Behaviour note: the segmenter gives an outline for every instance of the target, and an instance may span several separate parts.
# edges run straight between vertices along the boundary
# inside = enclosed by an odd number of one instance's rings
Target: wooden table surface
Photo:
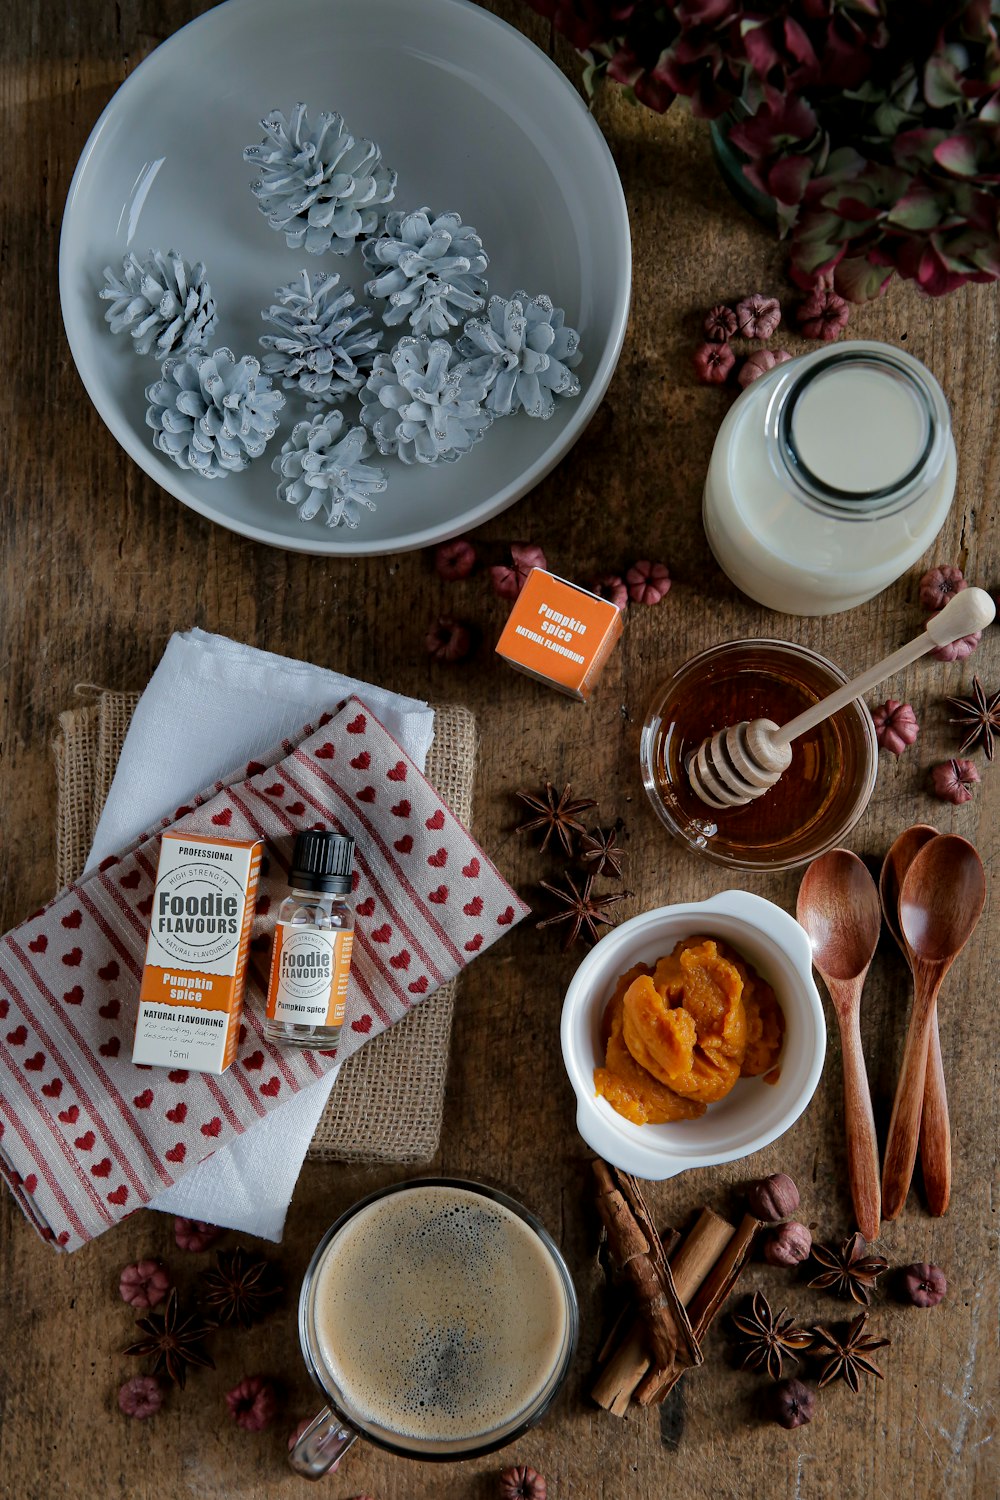
[[[936,372],[952,405],[960,461],[958,500],[928,559],[863,609],[822,620],[778,619],[738,596],[711,560],[699,521],[700,489],[715,431],[731,396],[695,385],[690,361],[704,307],[758,288],[786,294],[781,248],[734,204],[713,168],[706,128],[677,108],[661,119],[606,91],[596,107],[624,182],[635,244],[632,322],[617,375],[586,435],[553,475],[476,539],[541,541],[556,572],[577,578],[645,556],[667,560],[676,584],[662,608],[630,610],[623,639],[590,706],[575,705],[512,672],[491,654],[506,611],[479,576],[451,588],[437,580],[428,554],[330,562],[265,549],[210,525],[161,492],[120,450],[84,395],[62,331],[56,286],[59,225],[72,169],[96,117],[122,79],[159,42],[207,6],[200,0],[81,0],[56,7],[22,3],[0,10],[2,336],[0,562],[2,829],[0,920],[5,931],[52,892],[54,849],[51,739],[79,681],[141,689],[173,630],[196,625],[423,697],[467,703],[480,719],[475,833],[527,898],[545,866],[514,832],[513,789],[548,777],[600,798],[603,818],[624,820],[632,914],[666,901],[699,899],[736,882],[669,842],[646,802],[637,771],[638,730],[653,686],[697,649],[742,634],[787,634],[855,670],[918,629],[917,578],[933,562],[956,562],[985,587],[1000,583],[996,502],[1000,456],[994,413],[1000,302],[991,287],[927,301],[902,284],[852,316],[852,333],[901,344]],[[564,1247],[579,1287],[583,1331],[577,1364],[555,1411],[509,1454],[547,1474],[551,1500],[718,1496],[995,1495],[998,1486],[992,1432],[997,1382],[996,1143],[997,1139],[996,930],[990,908],[949,982],[942,1006],[943,1048],[952,1101],[955,1165],[954,1204],[944,1220],[930,1220],[916,1193],[879,1244],[892,1265],[927,1259],[946,1267],[951,1292],[937,1311],[915,1312],[879,1295],[872,1321],[892,1338],[882,1382],[823,1392],[814,1423],[790,1434],[758,1418],[759,1381],[728,1366],[720,1323],[708,1338],[706,1363],[663,1408],[619,1421],[592,1407],[586,1394],[605,1315],[587,1163],[557,1045],[561,997],[576,960],[528,922],[468,971],[457,1008],[440,1169],[501,1180],[542,1216]],[[163,1255],[189,1280],[205,1259],[177,1255],[168,1218],[143,1212],[70,1258],[42,1246],[5,1193],[0,1198],[0,1487],[9,1500],[280,1496],[304,1493],[284,1462],[285,1432],[316,1404],[298,1355],[291,1302],[253,1333],[218,1340],[218,1370],[197,1373],[150,1423],[121,1418],[114,1397],[130,1366],[118,1353],[132,1326],[115,1288],[120,1267],[142,1255]],[[955,752],[942,697],[969,687],[974,669],[994,691],[1000,684],[1000,635],[995,630],[968,665],[917,664],[891,690],[917,707],[923,734],[899,763],[883,755],[874,800],[849,843],[875,865],[900,829],[921,820],[976,840],[992,875],[999,835],[1000,769],[986,769],[974,800],[960,809],[930,799],[927,766]],[[814,1103],[782,1141],[754,1158],[649,1188],[658,1216],[681,1225],[702,1202],[735,1209],[738,1184],[777,1168],[799,1179],[803,1216],[825,1240],[852,1228],[845,1172],[839,1044],[834,1036]],[[337,1500],[365,1491],[380,1500],[456,1500],[493,1494],[499,1458],[443,1468],[405,1462],[360,1445],[321,1491]],[[295,1195],[280,1258],[293,1288],[322,1229],[352,1200],[404,1171],[307,1164]],[[884,938],[865,994],[863,1032],[880,1130],[884,1132],[903,1043],[908,992],[902,961]],[[230,1426],[222,1394],[247,1372],[281,1380],[286,1414],[271,1432],[254,1437]],[[427,664],[422,628],[444,609],[475,619],[486,640],[472,664],[450,669]],[[847,1311],[769,1267],[755,1265],[746,1279],[811,1321]],[[796,873],[745,878],[746,887],[794,909]],[[548,48],[548,27],[516,0],[492,7]],[[577,77],[578,63],[560,43],[556,56]]]

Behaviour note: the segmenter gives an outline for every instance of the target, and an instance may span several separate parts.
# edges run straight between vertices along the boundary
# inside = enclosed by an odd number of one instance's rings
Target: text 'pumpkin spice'
[[[532,570],[514,604],[495,651],[511,666],[582,702],[587,700],[623,628],[622,611],[613,603],[536,567]]]

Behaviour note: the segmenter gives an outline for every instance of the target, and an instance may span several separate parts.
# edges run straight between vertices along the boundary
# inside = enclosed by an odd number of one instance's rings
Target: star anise
[[[621,879],[623,854],[618,844],[616,831],[612,829],[607,831],[597,828],[585,834],[580,841],[580,860],[588,872],[596,876],[608,878]]]
[[[807,1283],[814,1289],[830,1289],[842,1296],[850,1296],[855,1302],[868,1305],[879,1275],[887,1269],[888,1262],[883,1257],[866,1255],[866,1243],[860,1232],[856,1232],[835,1249],[829,1246],[813,1244],[812,1256],[823,1269]]]
[[[796,1325],[792,1318],[784,1316],[785,1308],[774,1314],[763,1293],[755,1292],[750,1311],[745,1315],[734,1315],[732,1321],[742,1335],[738,1341],[741,1351],[741,1367],[745,1369],[764,1369],[776,1381],[782,1378],[782,1362],[785,1355],[797,1364],[797,1352],[812,1347],[813,1337],[810,1332]]]
[[[546,780],[541,797],[520,789],[514,795],[536,815],[518,826],[519,833],[542,829],[546,830],[540,846],[541,853],[545,851],[554,833],[568,856],[572,856],[574,834],[585,834],[585,828],[575,815],[598,805],[594,799],[572,799],[572,785],[568,783],[557,798],[555,787]]]
[[[237,1322],[248,1329],[269,1311],[268,1305],[282,1290],[273,1265],[266,1258],[250,1256],[241,1246],[231,1251],[217,1252],[217,1269],[204,1273],[205,1302],[222,1323]]]
[[[846,1338],[840,1340],[824,1326],[816,1326],[811,1330],[818,1352],[824,1359],[818,1384],[821,1388],[839,1377],[845,1381],[856,1394],[859,1390],[861,1374],[868,1373],[882,1380],[884,1375],[869,1356],[872,1351],[890,1345],[890,1339],[866,1336],[864,1331],[870,1315],[865,1311],[851,1322]]]
[[[170,1292],[162,1315],[152,1313],[138,1320],[136,1325],[146,1336],[124,1349],[123,1354],[134,1356],[153,1356],[152,1374],[163,1371],[172,1382],[184,1388],[188,1366],[215,1368],[213,1360],[202,1347],[204,1339],[213,1331],[213,1325],[200,1319],[195,1312],[182,1317],[179,1310],[176,1287]]]
[[[988,761],[992,761],[994,754],[994,741],[1000,734],[1000,691],[989,698],[979,679],[977,675],[973,679],[973,695],[968,698],[955,697],[946,699],[947,704],[957,711],[958,716],[948,721],[963,727],[965,736],[959,748],[959,754],[982,743]]]
[[[595,944],[601,936],[599,926],[611,927],[615,924],[608,914],[609,908],[628,898],[631,893],[627,892],[593,895],[594,876],[588,876],[581,893],[570,874],[566,872],[563,877],[567,889],[545,881],[540,882],[541,887],[558,901],[564,909],[536,923],[538,929],[565,922],[569,924],[563,943],[563,951],[569,951],[584,928]]]

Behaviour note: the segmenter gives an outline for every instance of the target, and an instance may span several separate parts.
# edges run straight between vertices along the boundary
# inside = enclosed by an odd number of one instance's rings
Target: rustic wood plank
[[[547,775],[600,791],[604,818],[623,817],[635,911],[669,899],[700,899],[731,882],[668,842],[645,801],[635,768],[639,726],[654,685],[691,653],[728,636],[790,632],[853,670],[914,630],[919,568],[853,615],[786,624],[740,598],[712,563],[699,522],[700,486],[727,395],[694,385],[689,364],[701,310],[717,298],[784,286],[781,249],[733,204],[712,166],[706,130],[678,108],[661,120],[608,91],[596,105],[626,186],[635,242],[635,297],[629,340],[608,397],[575,451],[532,495],[481,531],[485,539],[538,538],[558,571],[577,577],[638,556],[663,556],[678,582],[663,609],[631,612],[624,639],[588,709],[548,694],[491,657],[505,611],[477,578],[446,590],[423,555],[329,563],[263,549],[210,526],[159,491],[120,451],[84,396],[62,332],[55,289],[59,220],[74,163],[98,112],[137,60],[205,6],[204,0],[81,0],[74,6],[9,5],[0,9],[0,108],[5,154],[0,186],[2,501],[0,508],[0,745],[3,797],[0,921],[7,928],[50,893],[54,850],[50,737],[79,680],[141,688],[172,630],[193,624],[380,680],[407,693],[465,701],[479,715],[481,737],[476,833],[528,897],[543,866],[514,834],[511,789]],[[923,1314],[880,1303],[875,1320],[892,1338],[884,1385],[825,1393],[814,1425],[793,1435],[759,1424],[753,1410],[759,1382],[726,1367],[719,1325],[708,1335],[705,1367],[690,1374],[664,1408],[618,1422],[591,1408],[586,1395],[604,1316],[588,1191],[589,1153],[578,1138],[556,1039],[560,1000],[574,961],[527,924],[468,974],[458,1005],[441,1168],[503,1181],[543,1216],[567,1249],[584,1313],[580,1356],[564,1396],[544,1426],[510,1453],[548,1473],[552,1499],[725,1495],[995,1494],[998,1481],[990,1436],[997,1382],[997,1278],[991,1238],[998,1124],[994,1031],[997,936],[989,911],[942,999],[942,1045],[952,1096],[956,1190],[947,1219],[930,1222],[915,1196],[881,1242],[892,1264],[927,1258],[946,1266],[952,1290],[943,1307]],[[169,1221],[143,1213],[79,1254],[61,1261],[35,1239],[6,1195],[0,1200],[1,1488],[10,1499],[294,1496],[303,1491],[284,1465],[284,1431],[316,1404],[298,1358],[291,1305],[257,1331],[219,1342],[219,1371],[202,1374],[149,1425],[126,1423],[114,1406],[131,1319],[114,1291],[120,1266],[141,1254],[164,1254],[189,1281],[206,1259],[173,1253]],[[998,584],[1000,432],[993,415],[1000,335],[997,290],[977,287],[934,302],[901,285],[853,316],[852,332],[904,344],[939,375],[952,405],[960,457],[959,497],[931,560],[957,560],[985,586]],[[996,687],[1000,652],[996,632],[965,669],[917,664],[893,691],[914,701],[924,725],[918,747],[895,765],[884,759],[874,801],[850,844],[874,861],[907,822],[927,819],[977,840],[992,876],[1000,840],[996,769],[964,809],[928,800],[922,769],[954,749],[940,697],[978,673]],[[779,1166],[800,1180],[804,1215],[828,1239],[848,1229],[850,1207],[843,1148],[838,1045],[835,1038],[814,1105],[784,1140],[753,1159],[648,1189],[659,1221],[681,1224],[702,1201],[739,1216],[738,1183]],[[489,1496],[499,1459],[440,1470],[357,1449],[325,1493],[409,1500]],[[861,1017],[880,1129],[884,1132],[903,1043],[908,981],[889,939],[875,961]],[[403,1173],[309,1164],[297,1190],[281,1260],[292,1287],[329,1219],[362,1193]],[[256,1439],[228,1427],[221,1394],[245,1372],[275,1373],[286,1389],[288,1422]],[[449,671],[426,664],[419,628],[446,605],[480,622],[486,643],[471,668]],[[836,1314],[832,1304],[762,1266],[746,1275],[806,1319]],[[549,27],[515,0],[491,6],[547,47]],[[751,876],[744,884],[793,909],[797,877]],[[560,42],[556,55],[573,77],[580,68]]]

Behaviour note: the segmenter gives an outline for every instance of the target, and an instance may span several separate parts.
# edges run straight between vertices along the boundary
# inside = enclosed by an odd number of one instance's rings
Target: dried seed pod
[[[140,1310],[158,1306],[170,1289],[171,1283],[169,1273],[158,1260],[146,1259],[123,1268],[119,1282],[119,1294],[125,1303]]]
[[[737,377],[738,383],[743,390],[778,364],[789,361],[792,356],[785,350],[760,349],[748,355],[741,365]]]
[[[474,545],[466,538],[457,538],[440,544],[435,550],[434,559],[435,570],[441,578],[448,582],[459,581],[469,576],[475,567],[477,554]]]
[[[787,1174],[777,1173],[753,1183],[748,1190],[747,1196],[750,1210],[757,1218],[767,1222],[776,1223],[791,1217],[799,1207],[800,1201],[798,1190],[794,1182]]]
[[[812,1245],[812,1236],[807,1226],[796,1221],[790,1221],[770,1232],[764,1242],[763,1251],[764,1258],[771,1266],[790,1267],[801,1263],[810,1256]]]
[[[961,569],[954,565],[945,565],[930,570],[923,575],[919,584],[919,601],[922,609],[935,612],[941,610],[955,594],[962,591],[968,586]]]
[[[703,325],[705,336],[711,343],[726,343],[738,332],[737,314],[726,304],[720,303],[712,307],[706,314]]]
[[[775,332],[781,321],[781,309],[779,301],[762,293],[757,292],[741,300],[735,307],[738,330],[745,338],[763,341],[770,338]]]
[[[693,358],[696,372],[699,382],[705,384],[725,384],[735,364],[735,355],[728,343],[705,343],[696,350]]]
[[[623,579],[620,575],[612,573],[603,573],[590,580],[588,584],[590,591],[614,604],[620,609],[624,610],[629,604],[629,591]]]
[[[911,705],[891,698],[872,710],[872,717],[879,746],[897,757],[910,745],[915,742],[919,733],[919,724]]]
[[[246,1431],[257,1432],[264,1430],[274,1418],[277,1410],[277,1398],[273,1384],[260,1375],[244,1378],[236,1387],[226,1393],[226,1402],[231,1416],[236,1425]]]
[[[143,1421],[157,1412],[162,1406],[164,1394],[159,1382],[153,1376],[136,1376],[126,1381],[121,1387],[118,1394],[118,1406],[123,1414]]]
[[[936,1306],[945,1298],[947,1291],[947,1281],[942,1269],[929,1263],[914,1263],[905,1267],[900,1273],[899,1280],[900,1294],[908,1302],[917,1307],[926,1308]]]
[[[631,602],[652,606],[659,603],[669,591],[671,584],[669,572],[664,563],[641,560],[632,565],[626,572],[625,581]]]
[[[973,786],[981,780],[979,774],[971,759],[953,759],[931,767],[931,778],[934,795],[942,800],[958,805],[973,800]]]
[[[425,637],[425,645],[427,653],[433,660],[447,664],[453,664],[464,660],[471,654],[474,644],[473,628],[465,622],[456,620],[449,616],[444,616],[431,626]]]
[[[786,1379],[777,1383],[771,1394],[770,1407],[774,1420],[785,1429],[794,1429],[811,1421],[814,1413],[815,1403],[815,1393],[800,1381],[795,1379]]]

